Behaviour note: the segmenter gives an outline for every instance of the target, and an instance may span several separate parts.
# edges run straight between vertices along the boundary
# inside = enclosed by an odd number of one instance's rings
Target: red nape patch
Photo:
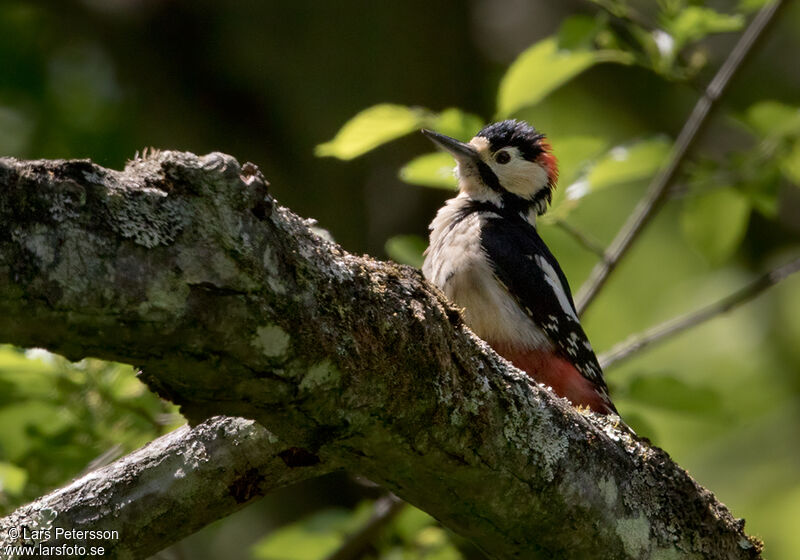
[[[607,414],[615,412],[598,392],[594,384],[579,373],[577,369],[568,361],[549,351],[533,350],[515,350],[506,347],[491,345],[499,354],[511,362],[518,368],[524,371],[537,382],[550,387],[557,394],[568,399],[576,406],[585,406],[600,414]]]
[[[545,139],[541,139],[539,144],[543,151],[538,157],[536,162],[545,168],[548,174],[549,182],[551,188],[555,188],[559,175],[557,158],[553,154],[551,144]]]

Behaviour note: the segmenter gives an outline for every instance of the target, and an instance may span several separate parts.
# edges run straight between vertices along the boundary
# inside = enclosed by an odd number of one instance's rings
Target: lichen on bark
[[[277,455],[285,465],[310,466],[324,470],[345,468],[380,483],[479,545],[493,558],[667,558],[671,557],[758,558],[759,544],[745,535],[742,524],[661,451],[619,429],[613,419],[579,412],[502,360],[464,326],[458,312],[412,268],[352,255],[316,234],[309,223],[274,202],[266,182],[255,167],[218,153],[200,157],[180,152],[154,152],[132,162],[120,173],[82,161],[20,161],[0,158],[0,220],[9,227],[0,231],[0,340],[24,346],[42,346],[75,359],[90,355],[141,365],[141,378],[153,391],[181,405],[185,416],[196,425],[217,414],[256,419],[283,448]],[[250,472],[234,488],[234,496],[249,498],[255,474]]]

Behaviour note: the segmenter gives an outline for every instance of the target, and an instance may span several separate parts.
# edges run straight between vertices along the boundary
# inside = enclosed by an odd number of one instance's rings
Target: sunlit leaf
[[[463,111],[457,108],[448,108],[443,111],[437,116],[433,120],[432,128],[441,133],[463,141],[471,139],[475,134],[479,130],[485,125],[484,121],[478,116]]]
[[[21,494],[29,477],[27,471],[11,463],[0,461],[0,495],[3,494],[17,496]]]
[[[712,388],[704,386],[692,386],[673,376],[666,374],[645,374],[633,379],[628,388],[628,397],[635,402],[669,410],[705,414],[719,412],[721,408],[721,402],[719,394]]]
[[[675,48],[678,50],[683,46],[690,42],[699,40],[710,34],[716,33],[736,31],[742,28],[744,24],[744,17],[740,14],[723,14],[706,7],[696,6],[689,6],[678,13],[676,17],[665,23],[666,30],[673,38],[675,42]]]
[[[634,62],[631,54],[616,50],[593,50],[585,48],[566,49],[560,48],[556,37],[550,37],[535,44],[523,52],[512,64],[502,79],[499,87],[497,112],[499,117],[505,118],[525,107],[536,104],[551,92],[595,64],[602,62],[613,62],[627,64]]]
[[[347,122],[337,133],[333,139],[316,147],[315,152],[316,156],[330,156],[346,160],[355,158],[383,144],[398,138],[420,128],[428,125],[433,118],[432,113],[424,109],[390,104],[379,104],[360,112]]]
[[[744,195],[730,188],[719,188],[707,193],[689,197],[685,200],[681,215],[681,228],[687,240],[711,263],[720,264],[728,259],[738,247],[745,234],[751,208],[750,203]]]
[[[578,203],[582,197],[567,197],[568,187],[575,182],[590,164],[608,148],[608,140],[599,137],[589,136],[572,136],[558,139],[552,142],[553,152],[557,159],[559,168],[559,180],[549,211],[540,218],[545,223],[551,223],[559,219],[565,218]]]
[[[627,183],[652,177],[662,166],[670,150],[670,143],[665,137],[656,137],[627,145],[617,146],[613,148],[593,166],[585,178],[585,184],[580,188],[571,186],[572,193],[568,192],[567,196],[576,197],[608,187]]]
[[[443,152],[435,152],[417,157],[400,169],[399,176],[404,182],[425,186],[454,190],[458,186],[454,173],[455,161],[450,154]]]
[[[422,237],[415,235],[400,235],[389,238],[386,242],[385,250],[391,259],[399,263],[421,268],[423,261],[423,253],[427,246],[427,242]]]
[[[609,143],[607,139],[595,136],[571,136],[562,138],[552,142],[553,154],[557,157],[559,172],[559,187],[566,187],[582,174],[585,169],[608,148]]]
[[[761,101],[750,106],[747,110],[745,116],[745,122],[759,135],[763,137],[780,137],[800,134],[800,108],[775,101]]]
[[[28,480],[18,495],[5,494],[6,499],[0,507],[11,506],[29,501],[46,489],[61,485],[76,475],[105,450],[117,447],[123,452],[137,448],[161,434],[160,423],[168,421],[163,413],[169,411],[160,400],[144,388],[131,367],[94,359],[86,359],[73,363],[58,355],[39,349],[20,350],[9,346],[0,346],[0,451],[3,459],[24,470]],[[58,457],[57,463],[52,461],[54,451]],[[174,414],[175,419],[180,423],[180,414]]]

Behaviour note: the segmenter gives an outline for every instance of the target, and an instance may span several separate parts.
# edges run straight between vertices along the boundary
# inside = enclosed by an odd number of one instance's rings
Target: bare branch
[[[217,414],[255,419],[282,443],[280,458],[289,467],[343,468],[372,480],[437,518],[444,525],[470,539],[493,558],[759,558],[760,544],[743,533],[743,524],[664,453],[618,429],[614,418],[577,411],[498,357],[462,325],[460,314],[414,269],[355,256],[313,234],[308,223],[274,202],[258,169],[218,153],[201,157],[179,152],[156,152],[117,173],[86,161],[24,162],[0,158],[0,269],[0,340],[20,345],[45,347],[75,360],[88,355],[141,365],[141,378],[150,388],[181,406],[182,413],[195,424]],[[179,538],[185,522],[194,528],[230,510],[199,495],[191,519],[163,511],[159,518],[161,533]],[[115,526],[114,514],[125,502],[112,501],[108,508],[58,516],[56,526],[89,525]],[[157,476],[167,489],[142,501],[160,509],[178,470]],[[106,472],[96,481],[112,493],[123,482]],[[99,492],[86,480],[67,489],[80,496]],[[34,510],[22,509],[14,523],[36,522]],[[248,477],[234,487],[237,495],[250,496]],[[134,537],[147,540],[152,536],[137,529]]]
[[[772,270],[736,292],[706,307],[666,321],[641,333],[633,335],[598,357],[603,369],[621,362],[633,356],[652,344],[663,342],[672,337],[727,312],[756,297],[766,290],[793,274],[800,271],[800,258]]]
[[[633,243],[658,211],[665,200],[670,186],[684,159],[705,126],[713,109],[724,93],[731,79],[736,73],[745,59],[783,5],[783,0],[773,0],[762,8],[742,35],[740,39],[706,89],[704,94],[698,101],[683,127],[671,150],[667,165],[661,169],[650,184],[646,195],[638,204],[605,253],[605,259],[595,265],[589,277],[581,287],[576,297],[576,304],[579,314],[583,314],[594,299],[620,261],[627,253]]]
[[[289,467],[280,456],[287,450],[273,435],[253,421],[240,418],[214,417],[192,429],[185,426],[157,439],[135,452],[107,466],[92,472],[20,509],[0,520],[0,558],[12,558],[5,547],[26,544],[30,551],[39,545],[53,547],[63,546],[104,547],[103,558],[146,558],[219,518],[234,512],[272,490],[323,474],[329,469],[320,464],[296,468]],[[55,533],[57,528],[66,531],[106,531],[103,539],[69,538]],[[30,536],[35,530],[48,531],[49,537],[23,539],[23,530]],[[35,554],[29,557],[48,557],[52,555]],[[77,553],[71,557],[90,555]]]

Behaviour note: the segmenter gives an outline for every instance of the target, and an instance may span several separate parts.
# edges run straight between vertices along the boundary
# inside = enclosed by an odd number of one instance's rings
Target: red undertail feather
[[[569,400],[576,406],[585,406],[598,413],[603,414],[617,413],[610,401],[600,394],[592,382],[580,374],[578,370],[567,360],[550,351],[540,350],[517,350],[491,345],[499,354],[511,362],[518,368],[524,371],[537,382],[550,387],[556,394]]]

